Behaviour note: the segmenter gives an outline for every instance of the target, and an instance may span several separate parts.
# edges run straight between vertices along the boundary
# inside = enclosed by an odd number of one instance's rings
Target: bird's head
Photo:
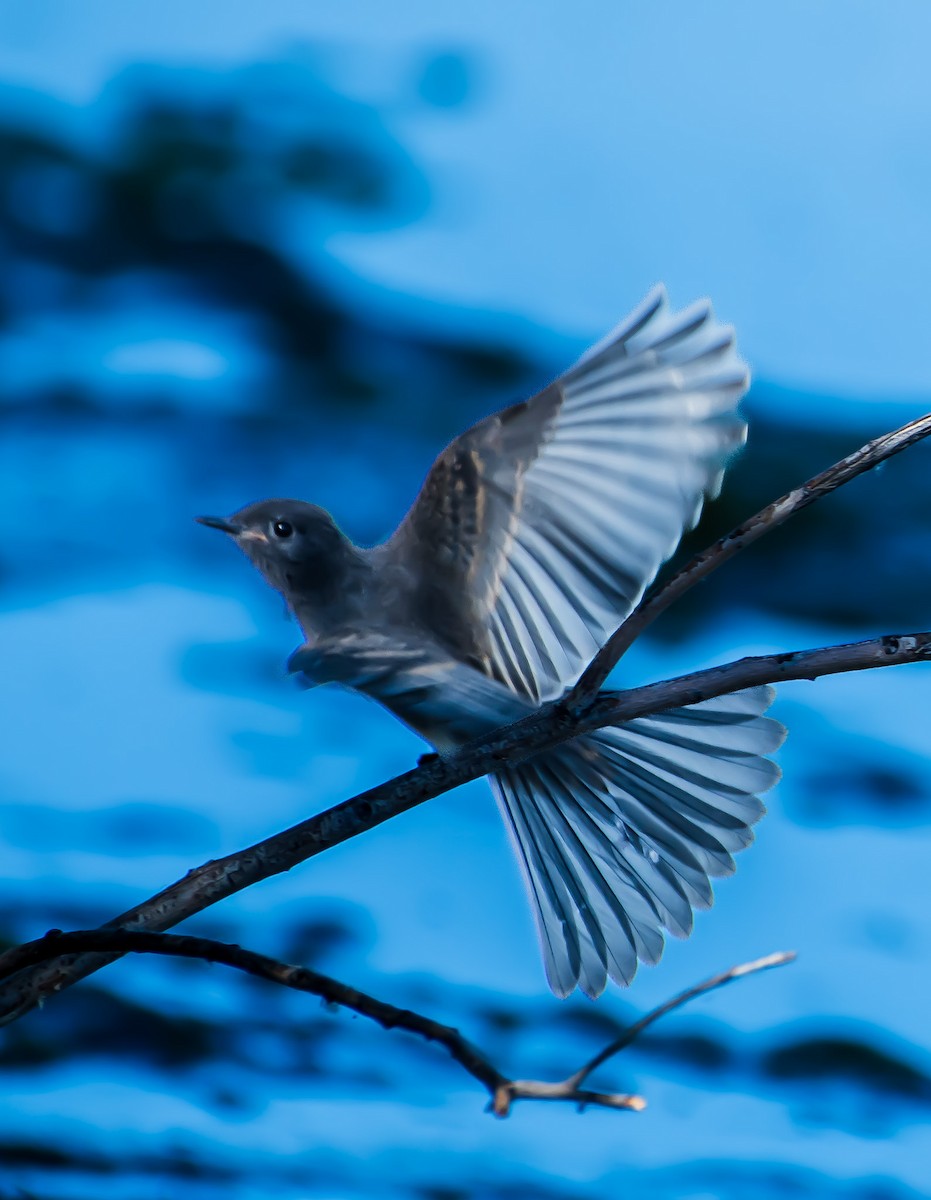
[[[310,600],[322,596],[339,583],[345,552],[349,545],[327,512],[320,507],[297,500],[275,499],[250,504],[227,518],[204,516],[196,518],[199,523],[228,533],[273,587],[282,593],[293,609],[297,610],[304,599]]]

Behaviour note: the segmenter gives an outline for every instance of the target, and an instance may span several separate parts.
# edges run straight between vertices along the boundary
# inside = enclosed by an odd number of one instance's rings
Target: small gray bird
[[[730,328],[719,325],[706,301],[674,314],[659,287],[624,321],[543,392],[480,422],[454,440],[434,463],[413,506],[388,542],[362,549],[346,538],[325,510],[297,500],[266,500],[226,518],[200,517],[201,522],[229,533],[292,610],[307,639],[288,664],[313,684],[337,682],[376,699],[442,753],[516,719],[563,693],[634,605],[700,513],[704,497],[716,494],[728,456],[745,438],[746,426],[735,410],[749,383]],[[628,985],[640,961],[656,963],[663,950],[663,929],[684,938],[692,929],[693,910],[712,905],[711,878],[734,872],[733,854],[753,841],[751,827],[765,811],[759,797],[780,775],[767,757],[785,738],[783,725],[762,715],[772,702],[772,689],[761,687],[598,730],[489,777],[529,890],[550,987],[562,998],[578,986],[592,998],[602,993],[608,977]]]

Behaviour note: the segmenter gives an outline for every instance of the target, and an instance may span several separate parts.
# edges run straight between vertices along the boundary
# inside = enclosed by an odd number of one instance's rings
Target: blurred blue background
[[[412,765],[422,746],[378,708],[331,690],[300,694],[283,675],[298,633],[234,549],[190,520],[277,493],[326,504],[355,538],[377,540],[402,516],[434,454],[465,424],[540,387],[663,278],[677,306],[709,293],[754,369],[749,446],[690,544],[692,549],[862,442],[928,408],[931,229],[931,8],[919,1],[789,0],[779,5],[473,4],[347,0],[338,5],[29,0],[0,8],[0,929],[7,942],[105,920],[207,858],[231,851]],[[709,914],[627,993],[559,1004],[546,991],[526,901],[485,783],[475,783],[227,902],[188,926],[317,967],[458,1025],[516,1075],[564,1075],[635,1014],[730,963],[795,946],[799,964],[704,999],[667,1021],[602,1073],[603,1085],[645,1091],[651,1106],[641,1117],[526,1105],[501,1124],[484,1115],[482,1093],[436,1050],[215,967],[140,959],[116,965],[1,1034],[0,1195],[74,1198],[419,1197],[831,1197],[899,1200],[931,1191],[928,672],[912,668],[782,687],[775,712],[791,729],[769,815]],[[624,663],[632,683],[737,656],[928,626],[930,453],[921,447],[836,495],[739,560],[662,621]]]

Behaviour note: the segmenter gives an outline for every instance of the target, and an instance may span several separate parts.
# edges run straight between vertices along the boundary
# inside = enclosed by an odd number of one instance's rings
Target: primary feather
[[[663,289],[657,288],[615,331],[540,395],[482,421],[457,439],[438,457],[413,508],[387,546],[390,557],[410,564],[418,579],[424,617],[453,649],[490,676],[538,702],[561,694],[640,599],[644,590],[700,513],[703,498],[717,489],[728,454],[745,439],[746,426],[735,410],[749,377],[736,354],[732,329],[717,324],[707,301],[672,315]],[[437,613],[434,599],[441,590],[445,603]]]

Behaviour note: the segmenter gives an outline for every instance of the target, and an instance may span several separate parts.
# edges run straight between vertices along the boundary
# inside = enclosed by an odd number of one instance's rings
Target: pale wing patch
[[[520,477],[520,487],[506,531],[500,530],[487,556],[501,563],[487,616],[491,646],[488,658],[494,676],[537,701],[555,696],[573,679],[633,607],[686,530],[698,519],[704,497],[717,491],[727,456],[744,439],[745,427],[735,408],[747,385],[747,371],[736,355],[732,330],[717,323],[707,302],[673,315],[660,288],[644,304],[558,382],[563,400],[539,452]]]
[[[416,621],[460,658],[535,702],[554,697],[578,676],[592,656],[633,608],[683,534],[697,520],[705,497],[716,493],[730,452],[743,441],[746,426],[735,410],[747,386],[747,373],[736,352],[732,329],[718,324],[707,301],[673,314],[659,287],[620,325],[555,383],[528,401],[490,417],[456,439],[438,459],[410,513],[383,551],[411,572]]]

